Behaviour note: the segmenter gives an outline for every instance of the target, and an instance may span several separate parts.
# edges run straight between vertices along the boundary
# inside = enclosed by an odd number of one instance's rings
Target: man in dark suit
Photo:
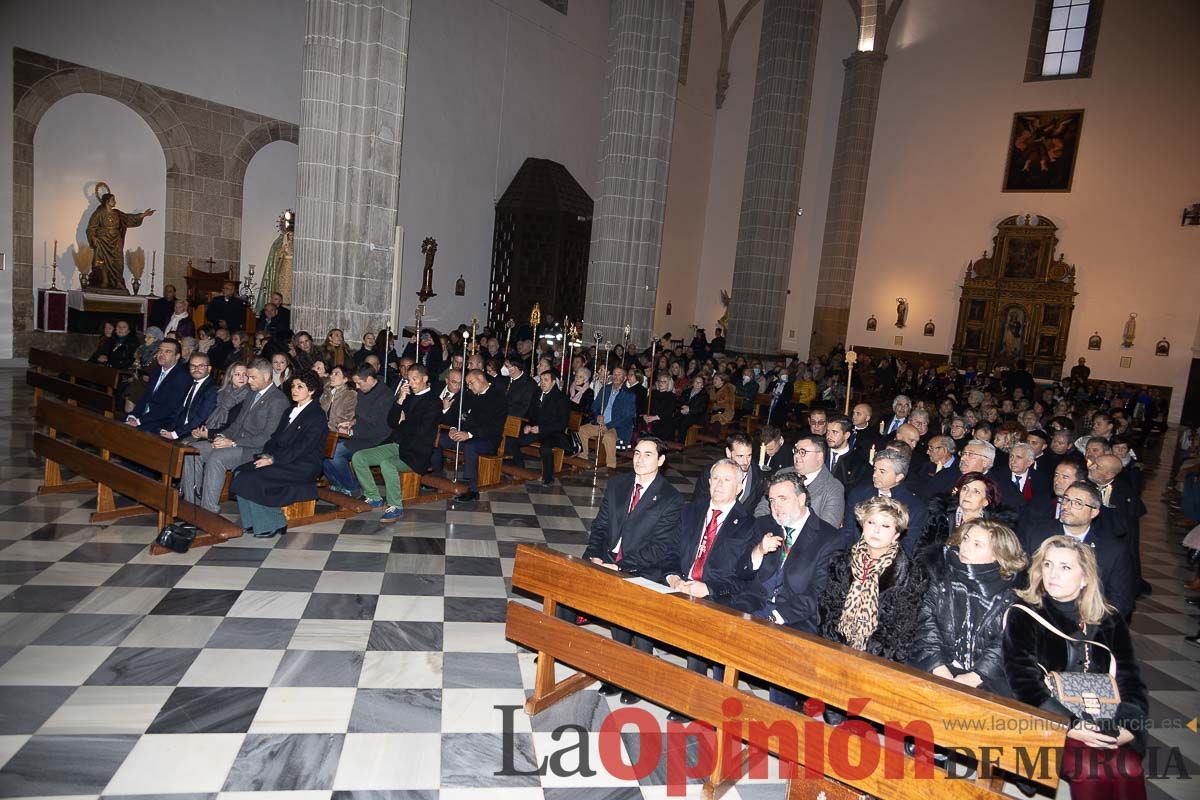
[[[507,412],[507,401],[505,395],[490,385],[481,370],[469,370],[466,380],[468,393],[464,400],[462,429],[455,428],[442,435],[440,443],[443,448],[454,448],[457,443],[461,447],[464,466],[464,475],[468,483],[469,491],[458,496],[458,501],[467,502],[478,500],[478,459],[480,455],[494,454],[498,448],[504,429]],[[440,461],[440,448],[435,448],[433,460],[436,468]]]
[[[148,325],[164,331],[174,311],[176,296],[176,287],[170,283],[163,287],[163,296],[155,300],[151,304],[148,320]]]
[[[1037,497],[1021,509],[1016,531],[1023,547],[1027,553],[1032,553],[1035,548],[1029,545],[1036,532],[1057,525],[1061,517],[1062,499],[1067,489],[1076,482],[1087,480],[1087,467],[1077,457],[1068,457],[1055,466],[1052,476],[1051,491],[1042,497]],[[1127,538],[1128,533],[1123,522],[1112,509],[1102,507],[1093,523],[1094,527],[1123,540]]]
[[[243,299],[234,294],[236,288],[234,282],[226,281],[222,287],[222,294],[213,298],[208,302],[206,310],[206,321],[215,329],[223,325],[232,333],[243,329],[245,325],[246,304]]]
[[[727,437],[726,459],[734,462],[739,471],[739,481],[736,498],[748,510],[754,509],[761,500],[765,487],[764,473],[753,462],[753,446],[749,438],[744,433],[736,432]],[[709,471],[698,476],[692,499],[694,501],[708,501],[711,467]]]
[[[771,400],[763,412],[762,421],[766,424],[784,427],[791,414],[793,388],[787,372],[781,372],[778,378],[768,389],[771,395]]]
[[[159,344],[156,354],[157,367],[150,373],[146,389],[141,399],[126,418],[126,424],[157,434],[164,429],[170,429],[192,384],[188,371],[181,363],[181,351],[179,342],[173,339],[165,339]]]
[[[526,411],[520,415],[527,420],[522,427],[522,434],[515,444],[513,455],[514,464],[519,467],[524,466],[524,456],[520,448],[530,444],[538,444],[542,467],[542,485],[547,486],[554,484],[554,465],[553,448],[557,447],[565,450],[568,443],[565,431],[569,417],[569,407],[565,394],[556,386],[554,373],[546,370],[538,378],[539,393],[531,400]],[[511,403],[511,389],[508,397]]]
[[[906,422],[912,407],[911,400],[905,395],[901,394],[894,398],[892,404],[893,413],[882,420],[878,426],[879,434],[886,437],[894,433],[902,425]]]
[[[421,475],[428,470],[433,449],[440,404],[429,384],[428,372],[422,365],[414,365],[408,368],[407,383],[396,403],[391,403],[385,420],[392,433],[383,444],[359,450],[350,457],[354,472],[368,504],[376,508],[387,504],[380,522],[393,523],[402,516],[403,500],[400,472],[416,472]],[[371,466],[378,466],[385,483],[385,497],[381,497],[371,471]],[[372,385],[372,390],[387,394],[386,386],[376,383]]]
[[[193,444],[199,454],[185,457],[179,491],[185,500],[198,503],[207,510],[217,514],[226,471],[249,461],[259,452],[275,431],[289,407],[288,396],[274,387],[270,362],[258,358],[247,370],[247,378],[251,393],[242,402],[242,410],[231,424],[210,442],[206,439]]]
[[[958,458],[950,468],[944,468],[923,483],[923,496],[927,501],[936,495],[949,492],[962,475],[971,472],[980,472],[986,474],[992,469],[995,457],[995,448],[990,443],[972,439],[963,449]]]
[[[759,445],[754,456],[754,462],[765,477],[769,476],[777,470],[792,466],[792,456],[781,429],[773,425],[763,425],[758,432]]]
[[[1040,494],[1043,498],[1051,496],[1051,483],[1054,468],[1060,459],[1049,450],[1050,436],[1044,431],[1036,428],[1026,431],[1025,440],[1033,450],[1034,460],[1032,467],[1033,485],[1034,494]]]
[[[906,479],[909,487],[926,501],[933,495],[926,491],[928,485],[935,477],[955,466],[957,459],[957,445],[950,436],[936,435],[930,439],[926,449],[927,458],[920,466],[910,465],[910,473]],[[946,479],[941,478],[936,483],[940,483]]]
[[[292,332],[290,310],[284,303],[284,299],[282,294],[278,292],[273,292],[270,297],[270,301],[276,308],[276,319],[285,336],[290,336]]]
[[[873,446],[878,451],[882,446],[882,441],[877,431],[871,425],[873,411],[872,406],[866,403],[858,403],[851,409],[851,421],[853,426],[850,436],[850,447],[869,453]]]
[[[190,436],[192,431],[202,426],[216,406],[218,388],[211,376],[211,367],[209,357],[202,353],[193,353],[188,360],[188,369],[192,382],[177,413],[169,426],[160,430],[160,436],[169,439],[178,439]]]
[[[1095,524],[1102,506],[1100,491],[1089,481],[1077,481],[1069,486],[1062,497],[1060,522],[1031,531],[1028,543],[1031,555],[1049,537],[1060,534],[1070,536],[1090,544],[1094,550],[1105,597],[1126,620],[1132,614],[1138,592],[1139,584],[1129,540],[1121,538]]]
[[[507,415],[520,418],[524,418],[528,412],[532,402],[539,389],[539,384],[530,377],[523,367],[528,363],[513,357],[505,359],[502,374],[507,377],[507,386],[503,387],[507,398]]]
[[[826,580],[828,563],[833,554],[843,549],[843,539],[838,531],[811,512],[808,506],[808,494],[801,476],[793,471],[772,476],[766,491],[772,515],[756,519],[752,539],[759,540],[744,555],[738,569],[742,577],[753,576],[731,603],[735,608],[792,628],[814,634],[818,632],[819,598]],[[798,698],[789,692],[771,686],[771,701],[793,708]]]
[[[1023,360],[1018,360],[1015,365],[1015,369],[1008,371],[1003,380],[1005,391],[1011,397],[1016,389],[1021,389],[1025,398],[1029,399],[1033,397],[1035,388],[1033,376],[1027,369],[1027,363]]]
[[[858,485],[850,490],[847,501],[848,511],[844,527],[844,545],[848,547],[858,540],[861,534],[853,509],[860,503],[875,496],[889,496],[905,505],[909,513],[909,525],[901,540],[901,545],[909,556],[913,555],[917,544],[923,536],[928,516],[927,503],[908,488],[906,478],[911,463],[902,453],[886,448],[877,453],[872,468],[872,482]]]
[[[283,325],[278,308],[272,303],[267,303],[259,314],[257,322],[257,331],[266,332],[271,338],[279,340],[290,338],[291,331]]]
[[[1134,565],[1138,595],[1151,592],[1149,584],[1142,579],[1140,553],[1140,518],[1147,513],[1147,508],[1130,481],[1122,476],[1123,465],[1120,458],[1111,454],[1102,454],[1089,464],[1088,477],[1098,487],[1104,506],[1114,511],[1126,529]]]
[[[856,485],[870,467],[867,461],[866,452],[850,447],[850,436],[853,426],[850,420],[843,416],[836,416],[829,420],[827,425],[826,442],[828,449],[825,466],[847,491]]]
[[[664,441],[647,435],[641,438],[633,450],[633,474],[621,473],[610,479],[591,527],[584,558],[601,567],[640,576],[659,583],[663,582],[667,571],[675,568],[675,545],[683,498],[661,472],[666,460],[667,449]],[[612,639],[647,653],[652,651],[652,641],[621,628],[612,627]],[[611,684],[601,684],[600,693],[607,696],[621,691]],[[560,618],[575,620],[576,613],[560,606]],[[625,691],[620,699],[627,704],[636,702],[638,697]]]
[[[996,466],[991,476],[996,480],[1005,506],[1018,511],[1036,499],[1042,499],[1040,487],[1035,483],[1033,466],[1035,460],[1033,447],[1025,442],[1018,442],[1011,447],[1006,464]]]

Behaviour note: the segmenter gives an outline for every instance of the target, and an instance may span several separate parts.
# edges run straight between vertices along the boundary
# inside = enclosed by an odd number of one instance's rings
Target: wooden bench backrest
[[[1066,720],[1005,698],[979,691],[800,632],[756,619],[710,602],[665,595],[627,582],[612,572],[540,546],[519,545],[514,566],[513,587],[569,607],[589,617],[601,619],[714,662],[839,708],[853,708],[858,697],[871,701],[857,715],[880,723],[928,721],[938,746],[971,748],[978,754],[982,747],[1001,748],[995,762],[1006,771],[1017,772],[1021,764],[1018,747],[1037,758],[1036,748],[1061,748],[1065,742]],[[513,601],[509,606],[507,634],[516,641],[537,635],[535,617],[547,617]],[[694,691],[676,691],[675,695],[655,697],[697,719],[720,725],[720,703],[700,708],[687,708]],[[574,651],[587,649],[571,639],[575,635],[596,635],[567,625],[557,649],[546,651],[570,665]],[[1048,786],[1057,786],[1057,775],[1044,779],[1035,774],[1032,779]],[[891,790],[879,796],[921,796],[920,792],[899,794]],[[984,793],[957,796],[995,796],[980,786],[974,790]],[[671,694],[671,680],[660,691]],[[721,686],[705,679],[704,685]]]
[[[121,372],[114,368],[43,350],[33,348],[29,350],[28,359],[30,366],[45,374],[61,374],[108,389],[110,394],[117,388],[121,379]]]
[[[35,432],[33,449],[39,455],[97,483],[103,496],[98,499],[97,511],[110,511],[111,491],[123,495],[170,518],[178,515],[180,499],[170,482],[181,474],[184,449],[168,440],[85,410],[42,397],[35,406],[36,421],[48,429],[48,433]],[[114,456],[145,467],[159,476],[147,475],[110,460]],[[90,446],[99,450],[99,455],[86,448]],[[67,442],[59,436],[71,437]]]
[[[73,403],[88,410],[111,417],[114,413],[114,397],[111,393],[84,384],[72,382],[49,374],[28,370],[26,374],[26,383],[35,389]]]

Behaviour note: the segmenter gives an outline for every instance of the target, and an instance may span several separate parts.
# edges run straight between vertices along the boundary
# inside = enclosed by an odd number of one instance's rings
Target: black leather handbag
[[[196,527],[188,523],[173,523],[166,526],[160,533],[156,539],[156,543],[163,547],[178,553],[186,553],[189,549],[198,532]]]

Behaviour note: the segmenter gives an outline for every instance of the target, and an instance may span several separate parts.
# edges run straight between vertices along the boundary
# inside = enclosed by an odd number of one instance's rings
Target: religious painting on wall
[[[1004,258],[1003,277],[1017,279],[1031,279],[1036,277],[1042,241],[1035,239],[1012,238],[1008,242]]]
[[[1083,118],[1083,110],[1060,110],[1056,111],[1018,112],[1014,116],[1006,163],[1003,192],[1070,192]]]
[[[1011,306],[1005,310],[1000,331],[996,341],[1000,343],[996,354],[1001,361],[1014,361],[1024,356],[1024,346],[1027,317],[1025,309],[1020,306]]]
[[[1102,340],[1097,331],[1088,339],[1088,350],[1099,351],[1102,347]]]

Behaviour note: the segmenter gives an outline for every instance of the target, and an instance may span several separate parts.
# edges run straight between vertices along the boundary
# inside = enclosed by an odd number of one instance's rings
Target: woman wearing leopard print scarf
[[[899,542],[908,525],[908,510],[903,504],[889,497],[874,497],[859,504],[853,511],[863,534],[849,549],[833,556],[828,569],[828,578],[820,600],[820,631],[825,638],[871,654],[899,662],[907,661],[915,635],[918,613],[929,581],[925,566],[908,558]]]

